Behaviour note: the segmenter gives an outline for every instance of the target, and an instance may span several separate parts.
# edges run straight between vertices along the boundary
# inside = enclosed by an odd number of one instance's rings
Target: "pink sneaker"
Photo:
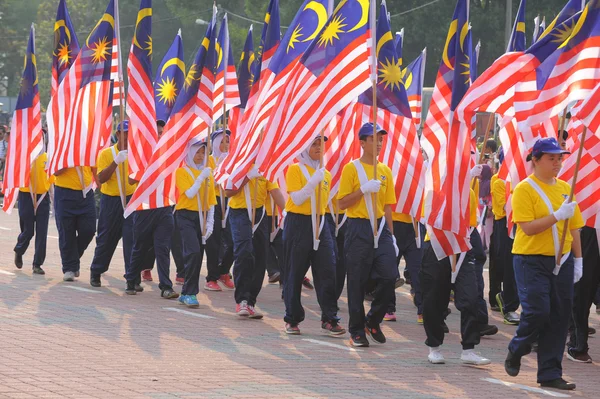
[[[141,274],[142,281],[145,281],[152,282],[153,280],[151,272],[151,270],[149,269],[142,271],[142,276]]]
[[[236,312],[238,316],[242,317],[246,317],[250,315],[248,307],[247,301],[244,300],[236,305]]]
[[[214,281],[210,281],[205,284],[204,289],[208,291],[222,291],[221,287]]]
[[[186,280],[182,277],[176,277],[176,285],[183,285],[185,281]]]
[[[262,314],[256,310],[254,306],[248,305],[247,310],[248,308],[249,318],[252,319],[261,319],[263,318],[263,314]]]
[[[383,320],[386,321],[394,322],[397,321],[395,313],[386,313]]]
[[[235,289],[235,286],[229,274],[223,274],[225,275],[221,275],[218,281],[223,287],[223,288],[231,290]]]

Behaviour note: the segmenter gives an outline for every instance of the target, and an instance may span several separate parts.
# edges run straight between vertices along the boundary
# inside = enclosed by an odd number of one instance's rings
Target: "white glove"
[[[200,182],[201,183],[203,182],[210,177],[212,170],[212,169],[208,167],[204,167],[199,176],[197,177],[196,182]]]
[[[209,210],[207,216],[207,222],[205,235],[202,238],[203,245],[206,245],[207,240],[209,239],[213,232],[214,226],[214,206],[212,206]]]
[[[575,201],[571,202],[570,203],[565,200],[558,210],[553,213],[554,217],[559,221],[564,220],[571,218],[574,214],[577,203]]]
[[[373,193],[376,193],[380,191],[381,183],[379,180],[370,180],[359,188],[363,194]]]
[[[395,253],[397,258],[399,254],[399,249],[397,245],[397,241],[395,236],[393,234],[392,237]]]
[[[574,283],[575,283],[579,282],[582,277],[583,273],[583,258],[574,258]]]
[[[325,168],[320,168],[322,169],[317,169],[313,175],[312,175],[308,181],[306,186],[310,188],[310,189],[314,191],[314,190],[318,185],[320,183],[324,180],[325,176]]]
[[[118,153],[115,158],[114,161],[117,165],[119,165],[126,161],[128,157],[128,152],[127,150],[123,150]]]
[[[471,178],[475,178],[480,176],[483,170],[483,165],[476,165],[471,169],[470,174]]]
[[[247,175],[248,179],[252,180],[253,179],[258,178],[262,176],[258,170],[258,168],[257,166],[253,166],[251,170],[249,171]]]

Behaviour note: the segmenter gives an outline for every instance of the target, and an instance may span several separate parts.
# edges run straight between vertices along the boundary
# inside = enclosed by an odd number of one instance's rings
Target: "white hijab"
[[[222,141],[225,133],[221,133],[214,138],[212,142],[213,150],[213,155],[215,159],[215,163],[216,161],[218,163],[222,156],[227,156],[227,153],[225,153],[221,152],[220,147]]]
[[[197,142],[188,146],[185,162],[187,166],[194,169],[201,170],[205,167],[204,163],[200,164],[195,164],[194,159],[195,155],[202,146],[206,146],[206,142]]]
[[[307,147],[307,148],[302,151],[298,158],[300,164],[303,164],[312,168],[316,170],[320,168],[320,159],[314,160],[309,156],[310,149],[315,140],[313,140]],[[315,139],[318,140],[319,138]]]

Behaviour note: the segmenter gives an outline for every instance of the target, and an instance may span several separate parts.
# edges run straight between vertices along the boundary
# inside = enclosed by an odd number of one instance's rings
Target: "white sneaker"
[[[75,278],[75,273],[70,271],[65,273],[64,272],[63,281],[68,282],[73,282]]]
[[[488,359],[481,356],[480,356],[472,350],[463,350],[461,356],[461,361],[466,364],[477,365],[486,365],[491,363],[492,362]]]
[[[433,364],[445,364],[445,360],[442,354],[439,349],[439,347],[433,348],[430,347],[429,350],[428,361]]]

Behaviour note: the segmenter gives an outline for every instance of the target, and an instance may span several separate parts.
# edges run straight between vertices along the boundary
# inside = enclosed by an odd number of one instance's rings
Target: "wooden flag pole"
[[[495,118],[495,114],[491,114],[489,120],[488,118],[488,122],[484,137],[483,145],[478,164],[482,163],[484,159],[484,153],[485,147],[489,137],[489,131],[491,127],[491,123]],[[472,184],[471,188],[474,190],[476,185],[476,178],[474,178]]]
[[[317,222],[315,227],[316,239],[318,239],[320,235],[321,214],[321,210],[322,190],[323,182],[321,181],[318,186],[317,199],[316,220]],[[324,138],[324,130],[320,136],[320,169],[324,168],[324,147],[325,143]]]
[[[587,128],[588,127],[584,126],[581,138],[580,145],[578,152],[571,189],[569,197],[568,202],[572,202],[574,195],[581,159],[584,147],[587,133]],[[562,253],[565,244],[569,223],[569,219],[565,219],[564,224],[563,231],[558,253],[557,254],[556,264],[559,268],[561,264]]]
[[[256,204],[256,199],[258,187],[258,178],[256,178],[254,182],[254,197],[252,197],[252,216],[251,220],[252,224],[252,229],[254,229],[255,222]],[[259,141],[259,146],[263,144],[263,140],[264,128],[260,130]]]
[[[373,173],[373,179],[377,181],[377,168],[378,164],[377,149],[378,140],[377,123],[377,85],[376,80],[372,80],[373,100],[373,143],[373,166],[374,164]],[[373,228],[374,237],[377,237],[378,233],[377,224],[377,207],[378,193],[372,193],[373,200],[372,205],[375,222]]]
[[[208,205],[208,187],[210,183],[210,175],[205,182],[205,188],[203,198],[202,208],[203,224],[203,231],[206,235],[207,227],[207,223],[208,209],[204,210],[204,204]],[[207,139],[207,144],[205,152],[204,165],[205,168],[209,166],[208,160],[210,156],[212,148],[212,142],[211,137],[214,132],[214,123],[209,132]]]
[[[120,103],[119,107],[120,111],[120,121],[121,127],[125,120],[126,98],[124,84],[124,79],[122,58],[122,53],[120,28],[119,7],[118,0],[114,3],[115,11],[115,32],[117,36],[117,43],[119,55],[118,60],[118,69],[120,93]],[[122,204],[127,205],[127,198],[126,191],[128,179],[128,171],[124,161],[122,169],[118,167],[121,176],[123,193],[122,191],[121,195]],[[122,150],[128,150],[128,144],[126,140],[123,140],[122,145],[123,146]],[[122,136],[123,132],[121,132]]]

